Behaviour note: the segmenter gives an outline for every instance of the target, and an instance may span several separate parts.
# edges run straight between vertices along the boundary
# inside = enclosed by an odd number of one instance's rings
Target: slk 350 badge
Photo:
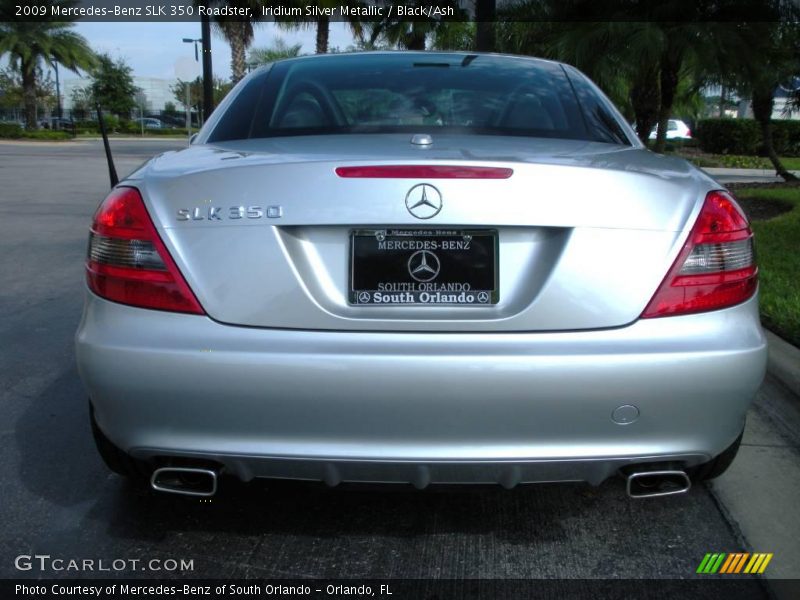
[[[279,218],[283,216],[283,211],[282,206],[278,205],[264,207],[260,206],[233,206],[225,208],[216,206],[210,206],[178,209],[176,213],[176,220],[181,221],[216,221],[246,219]]]

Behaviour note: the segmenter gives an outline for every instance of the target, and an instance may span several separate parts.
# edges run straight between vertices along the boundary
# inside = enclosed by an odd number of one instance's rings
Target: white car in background
[[[692,139],[692,134],[690,129],[683,121],[676,119],[669,119],[668,124],[666,137],[668,140],[679,139]],[[657,136],[657,127],[654,127],[650,133],[649,138],[651,140],[655,140]]]

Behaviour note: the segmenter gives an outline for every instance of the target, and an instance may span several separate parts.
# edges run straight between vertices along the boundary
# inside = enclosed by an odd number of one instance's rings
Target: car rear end
[[[756,269],[749,226],[731,197],[686,163],[646,153],[604,97],[578,73],[554,63],[477,55],[402,54],[288,61],[245,80],[202,132],[197,146],[156,159],[122,183],[96,213],[89,245],[87,304],[77,337],[78,362],[99,429],[116,448],[151,468],[181,465],[231,473],[244,480],[261,477],[340,481],[439,483],[601,482],[617,471],[631,469],[680,472],[708,463],[735,443],[764,372],[765,342],[758,322]],[[504,66],[517,84],[497,100],[507,80],[484,81]],[[385,115],[371,113],[365,97],[384,107]]]

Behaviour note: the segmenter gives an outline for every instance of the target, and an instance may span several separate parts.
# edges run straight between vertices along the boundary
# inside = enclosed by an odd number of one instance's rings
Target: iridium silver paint
[[[206,317],[121,306],[89,293],[76,340],[78,366],[101,430],[115,445],[136,458],[183,457],[209,460],[241,478],[274,477],[327,481],[407,482],[422,488],[431,483],[499,483],[506,486],[535,481],[587,481],[596,485],[626,466],[659,462],[686,469],[716,457],[736,439],[766,369],[766,343],[759,322],[757,297],[727,309],[677,317],[639,319],[684,244],[707,193],[721,186],[684,160],[648,153],[615,110],[629,145],[572,140],[436,133],[434,145],[409,144],[409,133],[311,135],[207,143],[210,136],[249,78],[224,100],[190,147],[154,158],[123,182],[138,189],[163,241],[206,313]],[[350,234],[355,230],[416,229],[469,231],[488,228],[498,233],[499,301],[463,306],[368,305],[369,297],[349,302]],[[342,178],[334,170],[345,166],[422,164],[511,168],[509,179]],[[408,262],[411,269],[434,263],[431,250]]]

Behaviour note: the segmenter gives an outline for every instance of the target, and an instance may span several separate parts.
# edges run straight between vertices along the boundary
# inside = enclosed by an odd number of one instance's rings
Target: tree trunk
[[[26,125],[27,129],[32,130],[37,129],[37,110],[35,65],[27,61],[23,60],[20,65],[22,73],[23,101],[25,111]]]
[[[411,23],[411,31],[408,33],[406,47],[409,50],[423,51],[426,50],[426,32],[421,28],[416,27],[416,23]]]
[[[317,21],[316,44],[316,54],[323,54],[328,52],[329,31],[330,23],[329,17],[325,16],[320,16]]]
[[[492,52],[496,51],[495,17],[496,17],[496,0],[476,0],[475,2],[476,38],[476,50],[480,52]]]
[[[723,85],[721,86],[720,97],[719,114],[719,118],[723,118],[725,115],[725,108],[727,92],[727,88]]]
[[[231,59],[232,81],[235,84],[245,76],[246,72],[246,62],[244,36],[244,28],[248,25],[243,22],[237,22],[233,24],[234,30],[228,41],[231,47]]]
[[[650,133],[657,123],[658,119],[659,96],[658,73],[657,68],[642,68],[635,76],[630,93],[631,104],[635,114],[635,122],[637,135],[644,144],[648,143]]]
[[[776,174],[785,181],[798,181],[798,178],[789,172],[782,164],[774,148],[772,135],[771,120],[773,105],[773,86],[769,85],[756,89],[752,92],[752,106],[754,118],[757,120],[761,127],[763,148],[776,170]]]
[[[663,153],[665,149],[668,123],[670,118],[679,80],[679,76],[682,59],[681,54],[673,54],[668,51],[662,56],[660,72],[660,103],[657,134],[653,151],[657,153]]]

